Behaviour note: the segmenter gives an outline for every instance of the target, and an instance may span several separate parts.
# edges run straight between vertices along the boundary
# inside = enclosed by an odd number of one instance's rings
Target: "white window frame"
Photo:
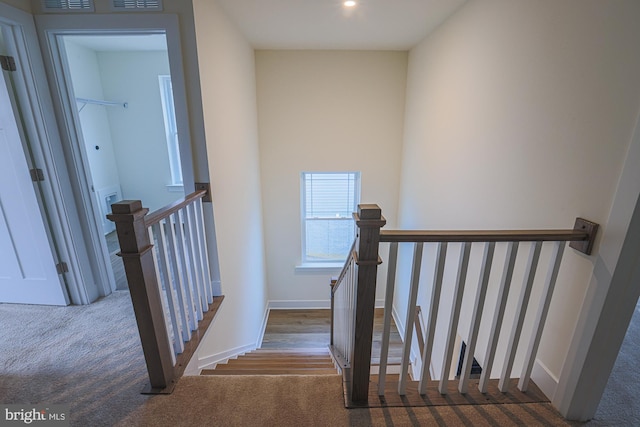
[[[183,179],[180,155],[180,151],[176,118],[175,113],[175,108],[173,100],[172,84],[170,75],[158,75],[159,82],[165,129],[171,176],[171,183],[166,187],[170,190],[183,191]]]
[[[352,208],[352,212],[356,212],[358,203],[360,203],[361,185],[361,173],[358,171],[334,172],[314,172],[309,171],[300,173],[300,188],[301,200],[300,204],[301,210],[301,264],[295,270],[324,269],[328,268],[337,269],[342,268],[345,259],[336,259],[320,260],[307,258],[307,244],[306,225],[308,220],[313,220],[313,218],[307,218],[306,213],[306,180],[308,175],[337,175],[352,174],[353,178],[354,204]],[[339,217],[315,218],[325,220],[329,219],[353,222],[353,216],[347,217]],[[354,236],[355,238],[355,222],[354,225]]]

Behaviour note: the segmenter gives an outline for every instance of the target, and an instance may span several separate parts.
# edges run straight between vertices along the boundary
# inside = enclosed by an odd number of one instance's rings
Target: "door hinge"
[[[63,274],[68,272],[69,271],[67,263],[63,262],[59,262],[61,263],[56,264],[56,269],[58,274]]]
[[[36,168],[32,169],[30,169],[30,173],[32,181],[36,182],[43,181],[45,180],[44,175],[42,169]]]
[[[6,71],[17,71],[15,59],[11,56],[6,56],[0,55],[0,64],[2,69]]]

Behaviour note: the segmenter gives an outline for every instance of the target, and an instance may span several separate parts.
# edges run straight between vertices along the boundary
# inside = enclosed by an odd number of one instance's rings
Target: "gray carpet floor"
[[[0,304],[0,403],[41,403],[70,405],[71,425],[78,426],[146,425],[153,426],[199,425],[260,426],[316,425],[321,426],[348,425],[429,425],[452,426],[571,425],[560,418],[549,404],[504,405],[346,410],[342,405],[340,376],[318,377],[186,377],[181,379],[173,395],[149,397],[139,394],[147,382],[146,370],[128,292],[120,291],[89,306],[53,307]],[[637,310],[595,419],[587,424],[595,426],[628,426],[639,425],[640,406],[635,398],[640,390],[640,368],[636,362],[640,341],[640,316]]]

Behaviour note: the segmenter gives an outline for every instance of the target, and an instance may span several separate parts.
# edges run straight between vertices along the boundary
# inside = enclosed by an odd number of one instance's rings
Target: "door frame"
[[[34,186],[36,195],[48,236],[52,254],[56,263],[65,262],[69,271],[59,276],[67,303],[82,304],[89,304],[83,289],[83,283],[90,278],[82,268],[82,255],[86,253],[82,240],[77,238],[83,233],[78,225],[76,201],[72,193],[55,117],[36,30],[32,15],[28,13],[0,2],[0,23],[4,29],[3,33],[8,54],[14,57],[18,69],[11,76],[20,110],[22,121],[27,138],[28,150],[25,154],[29,167],[36,167],[43,170],[45,179]]]
[[[68,171],[75,196],[80,203],[78,209],[80,223],[85,233],[85,243],[92,273],[96,280],[92,282],[97,288],[100,296],[109,295],[115,288],[115,283],[106,246],[104,242],[99,214],[100,210],[93,192],[89,167],[83,145],[81,130],[64,50],[59,41],[60,36],[73,35],[128,35],[158,33],[164,33],[166,37],[168,58],[172,81],[185,195],[193,191],[195,186],[192,150],[189,126],[185,78],[183,64],[178,17],[171,14],[145,14],[140,13],[129,15],[36,15],[35,20],[50,87],[54,98],[54,108],[62,138],[65,157],[69,166]]]

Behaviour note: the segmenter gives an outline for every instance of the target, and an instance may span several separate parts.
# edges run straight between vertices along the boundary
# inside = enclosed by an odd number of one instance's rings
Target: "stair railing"
[[[182,374],[199,341],[209,325],[222,300],[221,296],[214,296],[211,277],[203,211],[203,200],[208,194],[208,190],[200,190],[148,215],[148,208],[143,208],[140,200],[124,200],[112,205],[112,213],[106,217],[115,223],[122,258],[138,327],[150,381],[150,386],[142,393],[157,394],[171,393],[177,380]]]
[[[590,254],[597,230],[597,224],[578,218],[573,229],[567,230],[465,231],[433,231],[381,230],[384,220],[377,205],[360,205],[358,213],[354,215],[359,232],[354,253],[350,256],[357,269],[355,283],[350,283],[348,271],[352,263],[348,261],[337,283],[332,286],[333,305],[354,312],[354,323],[345,322],[334,308],[332,315],[332,333],[352,337],[345,344],[332,342],[332,353],[345,355],[345,398],[349,406],[365,405],[368,399],[373,320],[379,243],[389,243],[389,254],[378,386],[378,395],[384,395],[399,243],[413,245],[413,257],[408,300],[397,304],[406,304],[406,314],[401,367],[397,393],[405,396],[414,328],[416,317],[421,268],[424,244],[435,245],[434,271],[425,322],[424,344],[421,348],[421,366],[418,389],[421,395],[426,393],[431,361],[437,351],[443,362],[437,389],[443,395],[448,393],[448,386],[463,297],[466,285],[472,245],[483,245],[483,257],[471,315],[458,391],[463,394],[468,392],[471,367],[475,354],[496,244],[506,242],[507,249],[494,312],[488,314],[491,326],[481,377],[478,385],[479,391],[485,394],[493,366],[520,243],[532,242],[518,299],[514,323],[509,333],[508,347],[504,357],[498,388],[503,393],[508,391],[516,353],[519,344],[542,249],[545,241],[552,245],[551,258],[539,303],[535,306],[536,312],[533,329],[527,348],[522,372],[518,380],[518,389],[523,392],[527,390],[567,240],[571,247],[583,253]],[[441,292],[444,286],[451,287],[454,295],[448,325],[437,325],[438,308],[441,302]],[[445,267],[451,243],[460,244],[455,281],[444,283]],[[437,326],[446,330],[446,343],[443,348],[433,349]],[[355,299],[349,299],[347,294],[339,294],[334,290],[342,285],[355,288]]]

